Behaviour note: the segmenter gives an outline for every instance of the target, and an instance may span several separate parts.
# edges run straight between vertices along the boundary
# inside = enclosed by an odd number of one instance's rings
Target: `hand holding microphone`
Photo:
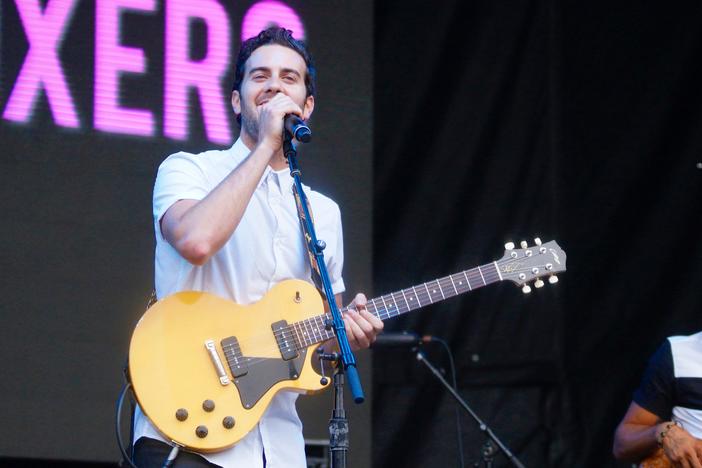
[[[311,132],[309,128],[305,123],[301,116],[302,109],[288,96],[279,92],[269,98],[264,98],[258,106],[259,113],[258,134],[259,143],[265,141],[267,145],[276,150],[281,147],[283,138],[288,133],[298,141],[304,143],[311,141]]]

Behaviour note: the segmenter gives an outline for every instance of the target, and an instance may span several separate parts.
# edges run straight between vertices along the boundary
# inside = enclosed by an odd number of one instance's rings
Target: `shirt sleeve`
[[[160,221],[165,213],[175,202],[185,199],[201,200],[208,194],[207,179],[202,169],[193,158],[196,156],[186,153],[177,153],[168,157],[159,167],[154,187],[153,198],[153,214],[157,237],[162,235],[160,229]]]
[[[675,384],[675,380],[671,347],[670,343],[667,339],[663,344],[650,359],[639,388],[635,391],[633,399],[638,405],[660,417],[663,421],[670,419],[673,407]]]

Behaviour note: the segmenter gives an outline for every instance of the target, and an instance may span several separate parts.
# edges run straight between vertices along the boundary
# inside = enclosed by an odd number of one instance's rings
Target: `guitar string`
[[[388,318],[413,310],[407,301],[404,292],[412,289],[419,302],[423,299],[433,303],[437,291],[433,289],[431,294],[422,292],[420,295],[416,292],[416,286],[409,288],[394,292],[389,293],[370,300],[369,301],[373,306],[379,318]],[[444,277],[424,283],[424,285],[428,285],[433,286],[433,282],[437,285],[442,296],[442,300],[446,298],[444,291],[446,289],[450,297],[467,292],[462,280],[458,279],[458,285],[462,287],[460,292],[454,281],[454,277],[463,275],[468,272],[473,276],[473,280],[477,279],[480,272],[479,267]],[[329,314],[325,314],[305,319],[296,323],[304,324],[304,328],[307,329],[313,319],[314,321],[313,330],[318,326],[316,317],[323,317],[322,324],[328,319]],[[495,269],[495,272],[484,272],[490,283],[500,278],[500,276]],[[377,300],[385,302],[386,297],[391,304],[389,308],[385,303],[383,308],[378,308],[373,301]],[[405,308],[400,301],[398,306],[398,301],[394,295],[402,293],[407,306],[405,310]],[[308,342],[309,336],[302,333],[305,338],[305,344],[313,344],[318,341]],[[498,265],[513,261],[513,259],[500,260]],[[470,278],[468,278],[468,290],[472,290]],[[483,281],[483,285],[476,285],[479,287],[485,286],[488,282]],[[449,286],[454,289],[455,294],[450,291]],[[322,333],[321,334],[324,338],[329,333]],[[480,267],[493,266],[492,264],[488,264]],[[297,330],[293,330],[291,333],[297,334]],[[511,274],[520,271],[515,269]],[[385,311],[386,317],[381,317]],[[526,270],[526,268],[521,268],[521,270]],[[534,268],[532,266],[527,268]],[[314,336],[312,339],[316,339]]]
[[[324,340],[328,334],[323,331],[319,330],[318,318],[322,318],[322,326],[329,314],[323,314],[316,316],[307,318],[284,327],[274,333],[276,339],[283,338],[286,333],[292,340],[297,340],[300,345],[298,336],[304,336],[305,344],[313,344]],[[436,296],[436,291],[434,288],[432,294],[426,293],[417,293],[415,286],[409,288],[387,294],[370,300],[376,314],[380,318],[389,318],[413,310],[410,306],[405,311],[403,306],[398,304],[397,299],[392,295],[401,293],[410,289],[413,291],[419,303],[427,300],[431,303],[435,302],[432,296]],[[473,275],[473,279],[477,279],[479,272],[479,268],[485,267],[493,264],[488,264],[427,282],[422,285],[438,286],[442,296],[441,301],[445,298],[443,290],[451,286],[455,289],[455,295],[448,289],[449,297],[467,292],[460,282],[462,291],[458,291],[453,281],[453,277],[469,273]],[[485,271],[484,276],[488,279],[490,283],[495,282],[500,276],[493,267],[494,272]],[[383,300],[387,297],[394,307],[378,307],[371,301],[378,300]],[[246,340],[247,344],[260,338],[263,334],[256,336],[251,336]],[[513,274],[521,271],[527,271],[531,266],[526,268],[517,269],[509,273]],[[499,260],[498,265],[510,262],[514,259]],[[313,332],[312,338],[305,332],[309,329]],[[320,333],[319,341],[315,335],[315,330]],[[472,291],[473,287],[469,285],[467,289]],[[487,282],[482,285],[478,284],[478,287],[486,286]],[[347,311],[348,307],[342,309],[342,312]],[[316,341],[309,342],[310,338]],[[313,325],[310,320],[315,320]],[[297,330],[293,325],[298,325]],[[267,331],[265,335],[269,335]],[[301,349],[301,345],[297,349]],[[393,310],[398,312],[393,313]],[[304,325],[304,332],[302,328]]]
[[[320,329],[320,325],[324,324],[330,314],[313,316],[291,324],[273,333],[276,339],[282,339],[287,332],[289,339],[297,341],[296,349],[299,350],[308,345],[317,343],[331,336],[326,329]],[[413,307],[404,307],[393,295],[412,289],[419,303],[429,300],[430,304],[434,302],[432,296],[436,296],[436,289],[432,288],[432,293],[417,293],[416,286],[387,294],[370,300],[376,315],[383,320],[413,310]],[[427,282],[423,285],[438,286],[443,299],[447,298],[442,290],[446,289],[450,297],[467,292],[459,279],[460,293],[452,278],[469,272],[475,280],[480,272],[478,267]],[[494,282],[501,277],[496,272],[485,272],[483,277],[487,277],[490,283]],[[379,307],[372,301],[379,300],[385,302],[385,297],[391,303],[391,307]],[[484,280],[482,285],[476,285],[480,288],[488,283]],[[449,285],[453,287],[455,294],[448,289]],[[468,290],[473,290],[469,280]],[[312,336],[307,334],[307,330],[312,330]],[[509,262],[513,259],[508,259],[499,263]],[[257,337],[249,337],[249,342]],[[343,308],[342,313],[349,309]],[[302,343],[299,337],[304,337]],[[512,274],[520,270],[514,270]],[[321,318],[322,324],[318,323]]]
[[[499,280],[501,276],[493,264],[502,265],[515,261],[517,259],[510,258],[497,261],[426,282],[421,285],[427,286],[436,283],[442,295],[441,301],[446,298],[442,290],[450,285],[455,289],[455,294],[449,292],[449,297],[453,297],[474,289],[485,286]],[[326,313],[295,322],[274,332],[275,341],[287,334],[293,341],[293,346],[296,351],[300,351],[310,346],[324,341],[333,338],[334,334],[329,332],[324,325],[330,314]],[[417,286],[412,287],[397,291],[369,300],[374,309],[373,313],[382,320],[403,314],[415,309],[408,307],[406,311],[399,305],[393,295],[412,289],[419,304],[421,297],[430,304],[434,302],[430,293],[417,294],[416,290]],[[468,278],[468,289],[462,286],[463,291],[458,291],[452,278],[461,275],[473,275],[476,280],[479,274],[483,283],[474,288],[470,285],[470,278]],[[241,353],[241,346],[237,346],[241,357],[236,360],[246,359],[246,366],[254,366],[270,358],[247,357]],[[395,313],[392,307],[379,308],[373,301],[382,300],[386,297],[391,297]],[[300,343],[299,334],[294,327],[301,329],[303,324],[306,330],[309,326],[313,336],[305,335],[304,343]],[[244,342],[249,343],[269,334],[267,333],[248,337]],[[513,274],[524,271],[531,271],[532,266],[517,268],[509,273]],[[280,352],[280,346],[264,350],[263,354]],[[492,265],[494,272],[487,271],[483,273],[482,268]],[[343,313],[348,310],[348,306],[339,310]],[[422,304],[415,308],[419,308],[426,304]],[[537,275],[536,278],[546,275]],[[319,339],[315,335],[319,333]],[[435,288],[432,293],[436,294]]]

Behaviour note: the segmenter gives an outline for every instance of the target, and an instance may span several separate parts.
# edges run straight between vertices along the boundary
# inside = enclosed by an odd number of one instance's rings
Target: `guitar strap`
[[[324,300],[327,299],[324,290],[318,263],[313,249],[316,247],[312,245],[312,236],[308,231],[305,222],[305,212],[302,206],[302,201],[297,189],[297,185],[293,185],[293,193],[295,198],[300,224],[308,254],[308,260],[310,265],[312,281]],[[306,198],[308,212],[312,218],[312,222],[314,222],[312,210],[308,199]]]
[[[145,310],[148,310],[151,306],[157,302],[157,299],[155,289],[152,289],[152,290],[147,300]]]

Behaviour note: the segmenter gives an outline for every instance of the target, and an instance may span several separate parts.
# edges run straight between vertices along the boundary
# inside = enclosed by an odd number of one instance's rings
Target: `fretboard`
[[[404,289],[369,300],[366,306],[367,310],[382,320],[389,319],[419,308],[430,305],[502,280],[495,261],[484,265]],[[327,313],[290,324],[289,326],[299,344],[298,349],[303,349],[307,347],[334,337],[334,331],[326,326],[331,320],[331,314]],[[343,307],[340,312],[344,312],[349,308]]]

